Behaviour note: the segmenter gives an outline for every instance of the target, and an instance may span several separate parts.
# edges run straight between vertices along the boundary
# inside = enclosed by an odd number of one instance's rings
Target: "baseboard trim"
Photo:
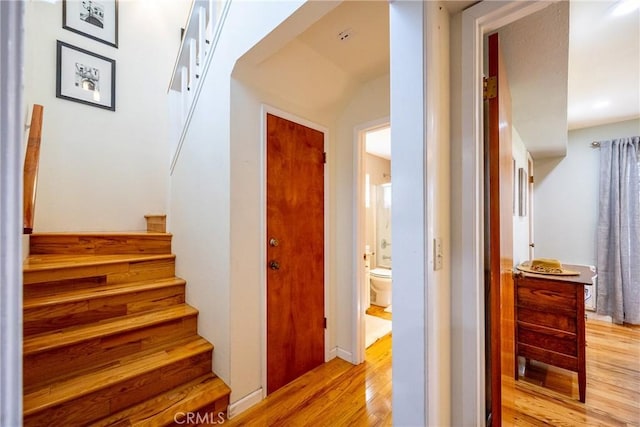
[[[336,347],[336,353],[337,357],[342,359],[348,362],[353,364],[353,354],[339,347]]]
[[[251,393],[237,401],[229,405],[228,410],[228,418],[230,419],[238,415],[247,410],[258,403],[263,400],[263,389],[259,387],[259,389]]]
[[[336,358],[337,356],[337,347],[333,347],[335,348],[331,348],[326,355],[325,362],[327,362]]]
[[[594,311],[587,311],[586,314],[587,318],[589,319],[601,321],[611,323],[613,323],[612,317],[607,315],[602,315],[598,314]]]

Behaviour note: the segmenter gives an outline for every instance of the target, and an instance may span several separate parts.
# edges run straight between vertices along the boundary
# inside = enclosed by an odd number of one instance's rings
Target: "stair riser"
[[[75,235],[35,234],[30,237],[30,253],[38,255],[45,254],[105,255],[118,254],[171,254],[171,234],[108,235]]]
[[[129,283],[148,280],[168,278],[175,276],[175,261],[174,257],[168,257],[166,258],[142,261],[122,262],[84,266],[71,266],[55,269],[25,271],[23,277],[24,285],[28,285],[38,283],[67,281],[75,279],[98,278],[102,276],[106,276],[106,283],[111,284]]]
[[[187,413],[202,414],[200,421],[218,421],[214,424],[220,424],[220,413],[226,418],[226,414],[229,401],[230,390],[219,378],[215,378],[212,374],[208,374],[190,383],[186,383],[178,389],[173,389],[168,392],[134,406],[129,407],[122,411],[91,425],[95,427],[110,427],[138,425],[159,426],[171,425],[178,415],[178,422],[190,426],[182,416]],[[205,413],[212,414],[204,416]]]
[[[211,371],[211,350],[154,370],[147,371],[136,377],[66,402],[24,417],[24,426],[79,425],[86,424],[149,398]]]
[[[158,279],[163,279],[173,277],[175,276],[175,258],[151,261],[131,262],[128,270],[107,276],[107,284],[119,284]]]
[[[23,324],[24,332],[23,355],[23,422],[25,426],[78,425],[124,426],[133,425],[159,426],[174,423],[175,414],[182,411],[200,415],[200,419],[222,420],[219,414],[226,414],[230,391],[223,381],[211,372],[213,346],[197,334],[197,310],[185,304],[185,281],[175,277],[175,256],[171,254],[171,234],[134,232],[130,233],[37,233],[30,236],[30,255],[23,263]]]
[[[24,335],[29,336],[70,326],[85,324],[116,317],[184,303],[184,284],[174,286],[148,290],[143,292],[136,292],[87,300],[50,305],[39,307],[25,308],[23,321],[24,327]]]
[[[63,292],[84,290],[88,290],[106,285],[106,276],[97,276],[99,277],[94,277],[45,282],[41,283],[33,283],[23,287],[23,299],[27,300],[31,298],[36,298],[57,295]]]
[[[41,385],[49,383],[73,373],[77,374],[83,371],[109,365],[110,361],[119,359],[135,353],[147,351],[167,343],[171,343],[197,334],[197,316],[194,315],[151,326],[130,331],[117,333],[106,337],[94,338],[78,343],[37,353],[33,352],[24,355],[23,379],[25,392]]]

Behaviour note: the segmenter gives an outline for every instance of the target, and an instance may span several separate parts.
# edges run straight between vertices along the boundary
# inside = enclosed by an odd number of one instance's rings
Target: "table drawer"
[[[577,357],[567,355],[550,351],[522,343],[518,343],[517,348],[518,355],[523,357],[559,367],[577,372],[579,369],[580,364]]]
[[[575,334],[577,330],[577,320],[573,312],[571,315],[563,313],[552,313],[548,311],[543,311],[522,307],[518,307],[517,312],[517,321],[538,325]]]
[[[576,334],[555,329],[547,328],[542,326],[529,324],[522,322],[518,322],[517,335],[518,339],[518,343],[526,344],[535,347],[570,356],[577,356],[577,345]]]
[[[528,278],[516,278],[516,304],[520,307],[534,309],[545,312],[564,313],[568,315],[575,315],[577,307],[576,289],[575,285]]]

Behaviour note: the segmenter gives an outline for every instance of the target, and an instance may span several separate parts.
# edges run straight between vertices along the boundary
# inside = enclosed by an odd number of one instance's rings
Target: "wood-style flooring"
[[[391,426],[391,336],[387,335],[379,340],[366,350],[366,362],[356,366],[338,358],[332,360],[311,371],[273,393],[260,403],[248,411],[226,422],[226,426]]]
[[[525,377],[515,382],[513,396],[507,400],[513,403],[513,407],[503,408],[503,426],[564,426],[568,427],[589,426],[640,426],[640,327],[622,326],[588,319],[586,328],[587,340],[587,392],[585,405],[578,401],[577,374],[537,363],[528,366]],[[354,366],[340,359],[335,359],[315,369],[267,397],[263,402],[224,424],[234,426],[392,426],[391,393],[392,389],[391,362],[391,335],[378,341],[367,350],[367,362]]]
[[[392,320],[392,313],[390,312],[385,311],[385,308],[380,306],[374,305],[373,304],[366,310],[366,314],[367,314],[381,318],[387,320]]]
[[[505,408],[504,413],[505,425],[527,426],[640,426],[640,326],[622,326],[595,320],[586,320],[586,358],[587,378],[586,401],[583,405],[578,399],[577,374],[551,366],[534,362],[527,367],[524,377],[515,382],[515,389],[513,397],[514,408]]]

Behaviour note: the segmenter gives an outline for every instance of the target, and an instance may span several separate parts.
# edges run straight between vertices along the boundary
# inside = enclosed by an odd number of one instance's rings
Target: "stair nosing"
[[[110,255],[66,255],[44,254],[33,255],[29,256],[23,265],[23,273],[57,270],[70,269],[90,266],[107,265],[111,265],[123,263],[169,259],[176,259],[175,253],[169,254],[132,254]],[[29,264],[28,259],[47,257],[56,258],[66,261],[64,257],[69,260],[76,259],[76,262],[64,262],[48,264],[42,266]]]
[[[70,410],[79,404],[88,409],[99,399],[110,399],[110,406],[95,423],[118,414],[120,422],[128,420],[136,425],[150,426],[169,420],[169,411],[185,406],[195,410],[212,407],[219,408],[228,404],[231,390],[211,369],[213,344],[198,334],[196,325],[198,310],[185,302],[184,293],[185,280],[175,275],[175,255],[171,249],[172,232],[126,231],[37,232],[31,235],[34,250],[22,263],[24,289],[23,310],[27,330],[30,323],[49,316],[59,318],[58,324],[47,321],[52,330],[42,332],[45,328],[31,330],[36,334],[23,337],[22,350],[23,362],[32,368],[29,386],[22,390],[23,419],[48,423],[52,415],[67,419],[58,412]],[[79,364],[74,359],[86,356],[92,357]],[[89,320],[82,325],[73,318]],[[84,310],[97,311],[85,317]],[[58,375],[48,377],[50,370]],[[119,307],[119,303],[126,304],[126,309]],[[139,408],[138,415],[131,408]]]
[[[119,284],[109,285],[109,284],[97,286],[92,288],[63,292],[55,294],[56,300],[52,300],[52,295],[27,298],[23,303],[23,309],[30,309],[50,306],[87,300],[91,300],[108,297],[121,295],[133,292],[137,292],[155,289],[161,289],[174,286],[182,286],[186,284],[185,280],[175,276],[174,277],[165,279],[154,279],[137,282],[127,282]],[[135,290],[130,288],[137,288]]]
[[[188,353],[172,357],[170,351],[177,347],[164,348],[140,358],[115,367],[111,366],[104,367],[92,372],[79,376],[33,391],[23,397],[23,416],[27,417],[47,409],[67,402],[127,380],[142,375],[149,371],[137,372],[142,367],[151,366],[150,362],[158,358],[164,359],[153,365],[153,370],[158,369],[205,352],[213,350],[213,345],[200,336],[197,336],[188,343],[197,343],[197,347]],[[87,386],[82,388],[82,392],[74,395],[66,394],[62,391],[65,387],[70,387],[76,384],[83,384]],[[91,380],[91,376],[98,376],[109,371],[113,372],[108,381],[100,382]],[[33,400],[45,400],[45,396],[55,396],[49,400],[42,402],[38,405],[28,405]],[[180,341],[179,345],[183,347],[184,343]]]
[[[116,231],[87,231],[85,232],[35,232],[31,234],[32,237],[49,236],[55,237],[66,236],[136,236],[134,237],[143,236],[172,236],[172,233],[168,232],[159,232],[137,231],[124,232]]]
[[[29,356],[59,348],[65,347],[100,337],[107,337],[135,330],[160,324],[181,318],[193,317],[198,315],[198,310],[187,304],[179,304],[155,310],[107,319],[99,322],[70,327],[31,336],[23,338],[23,356]],[[50,338],[56,335],[61,337],[68,336],[65,340],[58,339],[54,342],[45,346],[34,346],[40,341],[54,341]],[[164,312],[168,312],[175,311],[177,307],[183,308],[184,313],[174,314],[168,317],[157,317]],[[87,330],[96,329],[96,323],[100,326],[105,327],[105,331],[90,334],[86,334]],[[132,324],[131,319],[146,319],[148,320]],[[29,345],[36,347],[28,350]]]

